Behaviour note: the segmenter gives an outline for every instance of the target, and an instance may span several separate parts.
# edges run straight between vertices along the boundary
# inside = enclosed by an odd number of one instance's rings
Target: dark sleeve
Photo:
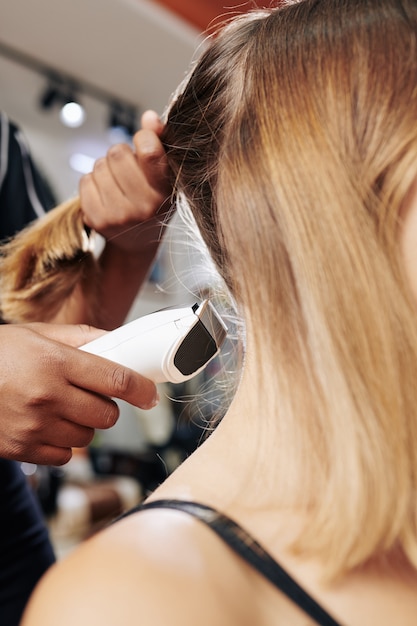
[[[34,220],[56,205],[56,200],[50,187],[33,161],[23,134],[15,124],[9,121],[5,114],[1,112],[0,117],[0,240],[10,237]]]
[[[55,562],[55,557],[42,510],[34,493],[21,470],[19,463],[0,458],[0,490],[2,505],[0,517],[0,625],[5,626],[19,626],[24,608],[35,586],[43,574]]]

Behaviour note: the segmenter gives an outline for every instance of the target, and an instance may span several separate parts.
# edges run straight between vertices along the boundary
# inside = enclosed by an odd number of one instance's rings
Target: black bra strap
[[[193,502],[165,499],[143,503],[121,516],[124,517],[136,511],[158,508],[165,508],[179,510],[187,513],[202,521],[207,525],[233,549],[240,556],[286,595],[307,614],[322,626],[341,626],[265,551],[259,543],[234,521],[208,506]]]

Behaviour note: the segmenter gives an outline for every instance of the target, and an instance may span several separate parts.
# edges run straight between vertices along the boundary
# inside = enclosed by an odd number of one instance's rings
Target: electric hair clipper
[[[134,320],[84,345],[80,349],[100,356],[130,368],[158,383],[166,382],[177,383],[188,380],[201,372],[214,357],[218,354],[226,336],[227,328],[212,304],[207,299],[200,304],[197,303],[191,306],[161,310]]]

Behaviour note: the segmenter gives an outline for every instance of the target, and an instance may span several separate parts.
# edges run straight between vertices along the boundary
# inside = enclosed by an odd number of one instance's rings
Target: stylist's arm
[[[70,460],[73,447],[83,447],[89,444],[93,437],[95,429],[105,429],[115,425],[119,415],[119,409],[113,398],[118,398],[144,409],[153,407],[157,402],[157,391],[153,382],[125,367],[76,348],[100,336],[103,331],[84,325],[72,326],[68,325],[35,323],[24,325],[0,325],[0,342],[2,354],[0,365],[0,457],[50,465],[62,465]]]

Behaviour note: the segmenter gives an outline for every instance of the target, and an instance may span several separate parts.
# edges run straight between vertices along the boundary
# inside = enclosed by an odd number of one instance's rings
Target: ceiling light
[[[72,100],[64,104],[61,109],[59,115],[61,122],[66,126],[71,128],[75,128],[81,126],[85,120],[86,116],[84,108],[79,103]]]
[[[69,162],[72,169],[77,172],[82,174],[86,174],[92,171],[95,161],[93,157],[86,155],[82,153],[75,153],[71,155]]]

